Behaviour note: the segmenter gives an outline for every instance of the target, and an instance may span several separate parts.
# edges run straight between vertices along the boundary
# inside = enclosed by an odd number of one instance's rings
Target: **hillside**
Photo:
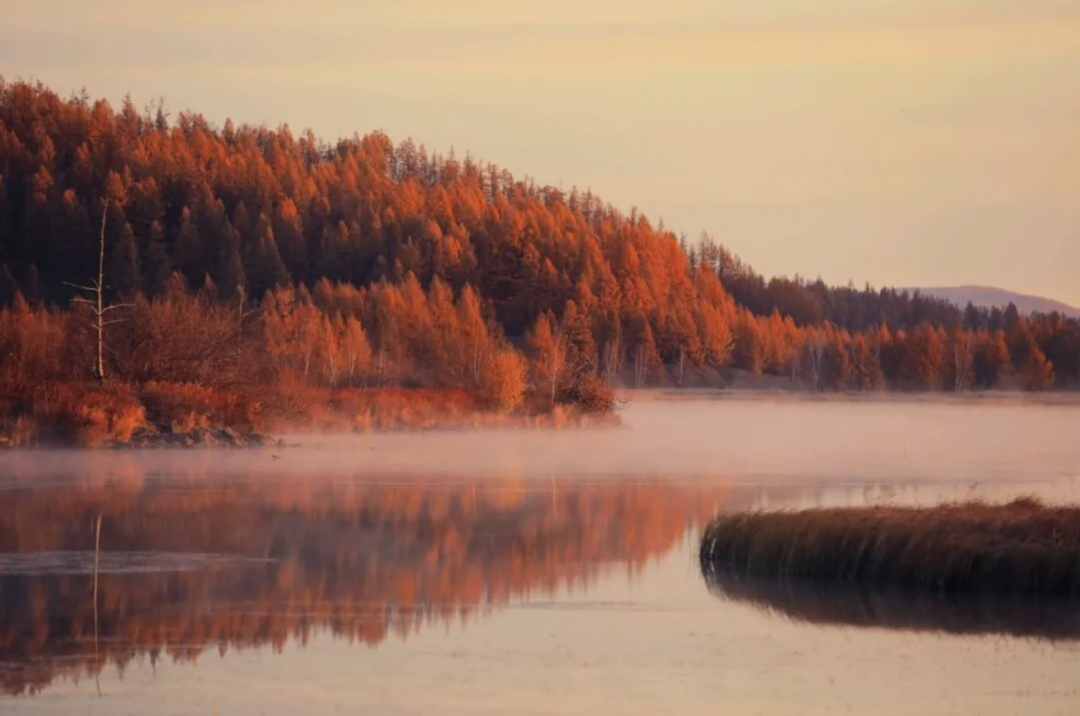
[[[764,278],[711,239],[691,244],[633,209],[623,213],[587,191],[542,186],[490,164],[434,154],[409,139],[396,143],[379,131],[329,143],[286,126],[215,125],[197,113],[138,112],[129,98],[119,109],[81,95],[64,99],[40,85],[0,82],[0,354],[0,435],[21,425],[36,436],[74,432],[90,442],[126,441],[148,425],[251,428],[285,419],[306,425],[331,403],[330,423],[369,424],[370,389],[465,391],[456,405],[507,413],[551,414],[562,404],[605,415],[615,404],[611,384],[715,385],[729,368],[773,377],[810,390],[965,390],[1000,387],[1006,378],[1033,390],[1080,385],[1080,322],[959,309],[947,301],[891,289],[836,287],[797,278]],[[107,322],[85,301],[100,277]],[[106,389],[84,389],[95,377]]]
[[[951,287],[934,287],[917,289],[922,293],[947,300],[961,307],[966,306],[969,302],[978,307],[985,308],[1005,308],[1012,302],[1021,314],[1042,313],[1048,314],[1056,312],[1069,317],[1080,318],[1080,308],[1074,307],[1053,299],[1025,294],[994,287],[974,285]]]

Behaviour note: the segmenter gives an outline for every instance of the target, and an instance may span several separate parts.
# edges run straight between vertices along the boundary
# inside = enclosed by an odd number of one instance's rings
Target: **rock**
[[[208,446],[214,445],[218,442],[212,429],[205,427],[199,427],[194,433],[194,438],[199,445]]]

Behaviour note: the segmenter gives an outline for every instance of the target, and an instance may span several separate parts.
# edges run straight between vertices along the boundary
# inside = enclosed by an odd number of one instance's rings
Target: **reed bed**
[[[800,623],[964,635],[998,635],[1054,641],[1080,641],[1080,601],[1066,597],[988,593],[964,593],[944,594],[846,584],[747,577],[710,564],[705,567],[704,576],[714,594],[721,599],[750,606]]]
[[[1035,498],[1024,498],[998,505],[976,501],[921,508],[882,506],[816,509],[790,512],[753,512],[717,517],[705,530],[699,552],[703,570],[722,570],[729,574],[780,579],[869,585],[947,593],[980,592],[1080,596],[1080,506],[1047,507]]]

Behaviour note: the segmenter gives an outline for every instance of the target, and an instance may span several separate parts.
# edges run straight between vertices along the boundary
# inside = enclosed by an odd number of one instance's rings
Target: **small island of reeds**
[[[881,506],[854,508],[827,508],[781,512],[750,512],[716,517],[705,530],[699,551],[704,572],[722,570],[729,574],[751,577],[865,585],[946,593],[996,593],[1080,596],[1080,506],[1049,506],[1027,496],[1002,505],[975,501],[926,508]]]

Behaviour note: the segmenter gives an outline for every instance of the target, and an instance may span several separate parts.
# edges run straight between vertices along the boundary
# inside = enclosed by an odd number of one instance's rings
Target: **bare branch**
[[[130,308],[134,306],[134,304],[126,303],[122,303],[120,304],[112,304],[102,309],[101,312],[103,314],[115,309],[120,308]]]
[[[64,282],[63,286],[64,285],[78,289],[91,292],[94,292],[98,289],[91,287],[83,286],[67,282]]]

